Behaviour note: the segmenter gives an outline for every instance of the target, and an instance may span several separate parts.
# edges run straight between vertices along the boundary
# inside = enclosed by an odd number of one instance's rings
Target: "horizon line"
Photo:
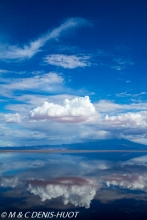
[[[0,153],[121,153],[125,152],[128,153],[126,152],[131,153],[147,153],[147,150],[56,150],[50,149],[52,150],[41,149],[43,150],[0,150]]]

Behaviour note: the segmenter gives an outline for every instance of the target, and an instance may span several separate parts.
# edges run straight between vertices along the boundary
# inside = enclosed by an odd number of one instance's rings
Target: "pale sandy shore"
[[[147,153],[147,150],[49,150],[44,149],[40,150],[0,150],[0,153]]]

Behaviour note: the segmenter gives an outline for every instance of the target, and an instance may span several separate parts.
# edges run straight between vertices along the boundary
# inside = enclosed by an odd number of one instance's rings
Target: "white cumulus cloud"
[[[65,102],[64,100],[63,105],[53,104],[55,103],[44,102],[44,105],[36,108],[31,111],[30,112],[30,117],[33,119],[38,120],[51,119],[60,122],[72,122],[79,123],[77,122],[87,121],[95,117],[97,114],[93,105],[90,101],[89,97],[87,96],[83,97],[77,97],[71,100],[65,99]]]

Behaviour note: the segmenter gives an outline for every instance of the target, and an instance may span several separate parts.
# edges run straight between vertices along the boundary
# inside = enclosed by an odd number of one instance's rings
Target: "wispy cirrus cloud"
[[[64,31],[68,30],[68,29],[84,25],[90,25],[90,21],[89,23],[87,20],[80,18],[71,18],[67,20],[63,23],[63,24],[56,28],[46,34],[43,35],[36,40],[32,41],[31,41],[27,44],[26,44],[21,47],[17,45],[10,45],[8,44],[0,45],[0,58],[3,60],[19,60],[28,59],[32,57],[37,53],[41,51],[41,47],[43,47],[46,43],[49,40],[58,38],[62,33]]]
[[[114,102],[110,100],[100,100],[99,102],[94,105],[97,111],[101,112],[99,113],[104,113],[114,115],[116,115],[116,113],[120,112],[122,113],[130,111],[134,112],[135,111],[146,111],[147,107],[147,102],[134,103],[128,104],[119,104]]]
[[[3,84],[1,84],[1,86],[3,89],[8,91],[17,90],[21,91],[26,90],[33,91],[31,90],[37,89],[37,91],[41,91],[39,90],[46,91],[53,91],[56,86],[62,85],[64,80],[63,77],[53,72],[52,72],[41,75],[35,75],[34,77],[24,78],[5,79],[3,79]]]
[[[45,59],[46,62],[51,65],[59,66],[65,68],[73,69],[79,67],[91,66],[90,65],[92,64],[89,61],[90,57],[88,56],[79,56],[73,55],[57,54],[51,54],[53,55],[48,55]]]
[[[12,72],[4,69],[0,69],[0,75],[1,73],[5,73]]]
[[[144,95],[146,95],[146,92],[142,92],[134,94],[129,93],[125,92],[121,92],[123,93],[117,93],[116,96],[119,97],[138,97]],[[129,82],[128,80],[127,82]]]
[[[107,51],[108,50],[103,50],[101,49],[97,50],[96,55],[98,57],[100,65],[105,66],[107,66],[118,71],[120,71],[127,68],[128,67],[134,65],[134,63],[132,59],[129,57],[131,56],[127,55],[126,57],[126,52],[128,52],[128,54],[129,54],[129,48],[128,51],[126,47],[125,52],[124,54],[123,46],[121,51],[121,46],[119,50],[114,49],[116,48],[111,48],[111,54],[109,50]]]

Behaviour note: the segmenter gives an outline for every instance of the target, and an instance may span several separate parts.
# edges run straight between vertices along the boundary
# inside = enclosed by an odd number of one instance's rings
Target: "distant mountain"
[[[90,150],[122,150],[147,150],[147,145],[140,144],[129,141],[125,139],[109,139],[107,140],[103,140],[93,141],[85,143],[72,144],[68,145],[62,145],[63,148],[72,149],[78,149],[83,150],[81,149]]]
[[[60,149],[79,150],[147,150],[147,145],[140,144],[129,141],[125,139],[110,139],[106,140],[102,140],[94,141],[83,143],[68,144],[56,145],[46,145],[30,146],[12,147],[0,147],[1,150],[30,150],[49,149]]]

